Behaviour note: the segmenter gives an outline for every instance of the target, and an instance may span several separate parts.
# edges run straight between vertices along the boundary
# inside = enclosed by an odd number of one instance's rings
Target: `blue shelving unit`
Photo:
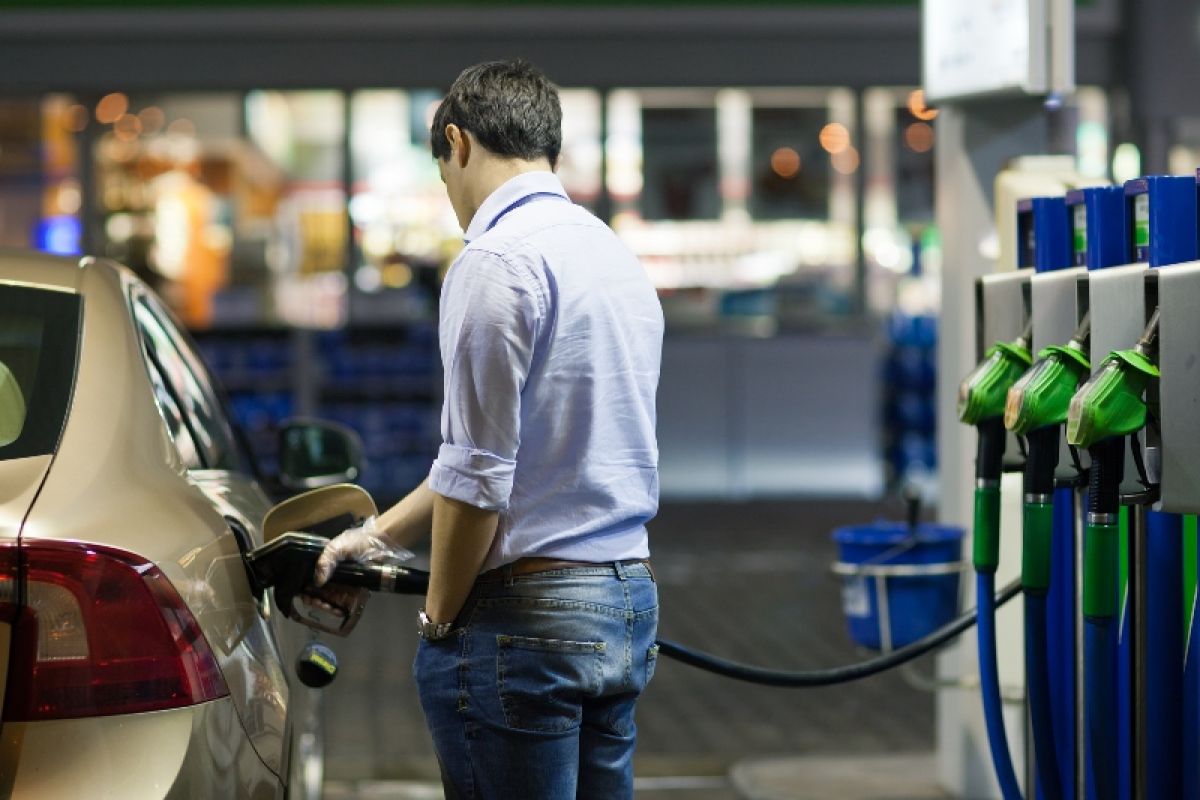
[[[360,481],[382,507],[396,501],[426,477],[440,441],[439,423],[441,379],[435,323],[429,322],[353,326],[336,331],[316,332],[264,327],[220,328],[193,333],[205,360],[229,393],[233,414],[244,429],[265,472],[277,471],[277,432],[281,422],[292,416],[314,416],[342,423],[354,429],[363,439],[366,463]]]
[[[887,325],[888,349],[884,364],[884,410],[885,450],[892,484],[897,484],[927,478],[936,470],[936,363],[937,321],[934,316],[909,316],[896,311],[890,318]]]

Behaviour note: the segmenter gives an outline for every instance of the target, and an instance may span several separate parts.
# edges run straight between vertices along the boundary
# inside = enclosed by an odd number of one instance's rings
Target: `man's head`
[[[561,110],[557,89],[536,67],[520,60],[482,63],[468,68],[459,75],[436,111],[431,127],[431,148],[461,225],[466,228],[482,201],[505,180],[520,172],[554,169],[561,149]]]

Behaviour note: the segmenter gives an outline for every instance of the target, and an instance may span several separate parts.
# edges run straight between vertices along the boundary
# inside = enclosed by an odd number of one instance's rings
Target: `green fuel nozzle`
[[[960,385],[957,408],[960,421],[966,424],[977,425],[990,418],[1003,416],[1008,391],[1031,364],[1030,337],[1031,328],[1028,324],[1021,336],[1011,342],[998,342],[988,349],[982,362],[971,371]]]
[[[1159,314],[1157,308],[1135,347],[1130,350],[1115,351],[1108,356],[1096,374],[1085,383],[1071,399],[1067,419],[1067,440],[1073,446],[1087,447],[1108,438],[1132,434],[1146,424],[1147,406],[1143,396],[1147,385],[1161,374],[1156,364]]]
[[[1039,428],[1063,423],[1067,420],[1070,401],[1081,383],[1091,371],[1087,351],[1090,334],[1090,314],[1087,314],[1067,345],[1048,346],[1038,353],[1039,360],[1014,383],[1007,393],[1004,415],[1004,426],[1017,435],[1026,435]]]

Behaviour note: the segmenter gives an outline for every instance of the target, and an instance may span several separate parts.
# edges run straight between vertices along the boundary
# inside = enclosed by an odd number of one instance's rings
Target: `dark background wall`
[[[319,7],[311,3],[251,8],[154,8],[29,10],[0,4],[0,92],[58,89],[81,91],[208,88],[285,88],[447,85],[464,65],[488,58],[522,56],[541,64],[561,85],[589,86],[702,85],[915,85],[920,83],[920,13],[917,3],[783,3],[725,7],[665,4],[657,4],[488,8],[367,6]],[[1078,83],[1112,87],[1125,79],[1120,0],[1091,0],[1077,10]],[[1176,0],[1154,0],[1145,4],[1189,5]]]

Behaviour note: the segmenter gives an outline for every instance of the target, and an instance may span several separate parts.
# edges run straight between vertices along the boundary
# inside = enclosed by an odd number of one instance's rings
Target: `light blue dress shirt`
[[[604,223],[569,200],[558,178],[550,172],[530,172],[509,180],[484,201],[465,232],[467,245],[448,272],[441,294],[439,337],[445,378],[441,427],[443,442],[429,476],[429,487],[440,495],[500,513],[497,535],[483,567],[484,571],[529,555],[594,562],[648,557],[646,523],[658,510],[658,486],[655,397],[660,369],[664,317],[655,291],[639,261]]]

